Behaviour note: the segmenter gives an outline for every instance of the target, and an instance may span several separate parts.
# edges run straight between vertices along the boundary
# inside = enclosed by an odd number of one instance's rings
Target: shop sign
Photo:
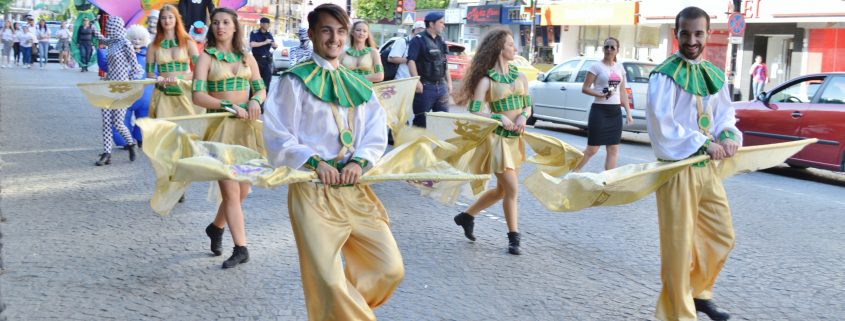
[[[566,25],[634,25],[637,12],[636,2],[621,2],[619,3],[602,3],[598,5],[594,3],[577,3],[553,5],[548,5],[543,8],[541,23],[546,26],[551,25],[559,26]]]
[[[486,5],[482,6],[471,6],[467,8],[467,20],[466,20],[468,24],[497,24],[500,22],[501,12],[501,5]]]
[[[520,6],[513,6],[509,7],[503,7],[501,15],[501,24],[507,25],[511,24],[526,25],[531,25],[531,20],[530,7],[527,12]],[[539,9],[537,15],[535,16],[536,24],[539,25],[540,23],[540,12]]]
[[[460,24],[462,19],[463,13],[463,9],[446,9],[445,12],[445,23],[448,24]]]

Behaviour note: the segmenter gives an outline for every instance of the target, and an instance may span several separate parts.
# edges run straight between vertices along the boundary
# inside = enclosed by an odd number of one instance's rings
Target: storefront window
[[[579,42],[578,46],[580,54],[588,56],[601,56],[602,54],[603,41],[609,37],[614,37],[618,39],[620,36],[621,26],[582,26],[579,31]]]
[[[809,56],[807,69],[807,73],[828,72],[845,70],[845,29],[838,29],[828,28],[826,29],[813,29],[809,30],[808,52]]]

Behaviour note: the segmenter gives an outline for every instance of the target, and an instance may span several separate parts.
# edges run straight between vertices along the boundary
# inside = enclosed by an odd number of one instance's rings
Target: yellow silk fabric
[[[315,180],[317,176],[313,171],[303,171],[286,167],[273,168],[261,152],[241,145],[230,144],[240,138],[224,138],[227,142],[221,143],[209,140],[226,135],[227,131],[218,130],[222,122],[228,122],[230,127],[241,126],[240,130],[230,131],[248,136],[256,132],[260,137],[260,122],[249,122],[229,118],[226,112],[164,119],[145,118],[137,121],[144,137],[143,151],[150,159],[156,175],[156,189],[151,200],[151,206],[158,214],[167,215],[190,182],[199,181],[234,180],[265,188]],[[435,182],[449,182],[448,186],[460,186],[471,180],[489,180],[490,175],[474,175],[458,170],[446,162],[436,158],[433,151],[434,146],[444,150],[453,150],[454,146],[425,137],[421,137],[414,141],[397,147],[383,157],[361,176],[359,183],[364,184],[398,180],[409,180],[431,186]],[[425,187],[422,192],[429,193],[432,189]]]
[[[204,114],[206,109],[196,106],[192,102],[192,82],[189,80],[177,79],[177,85],[182,91],[182,95],[174,96],[165,95],[159,88],[155,88],[150,102],[149,117],[156,118],[162,118],[186,116]]]
[[[521,159],[524,159],[524,144],[529,145],[536,155],[528,159],[540,169],[556,173],[565,173],[574,168],[583,156],[579,150],[553,137],[541,134],[525,132],[519,138],[504,138],[492,132],[500,125],[499,121],[470,114],[454,114],[439,112],[427,113],[427,133],[455,146],[454,150],[438,148],[434,151],[437,157],[444,160],[456,168],[465,172],[477,174],[490,174],[502,171],[509,163],[518,168]],[[471,183],[472,193],[477,195],[486,189],[487,181],[475,181]],[[505,142],[506,139],[511,139],[511,142]]]
[[[710,299],[715,281],[734,245],[735,239],[727,197],[716,164],[710,161],[705,167],[685,166],[658,188],[656,192],[660,237],[661,271],[662,289],[657,303],[656,318],[665,321],[696,321],[696,312],[693,298]]]
[[[393,133],[394,137],[400,135],[401,131],[407,127],[407,124],[410,120],[413,113],[412,110],[416,87],[419,77],[413,77],[404,79],[387,81],[373,84],[372,89],[373,93],[386,113],[387,124]]]
[[[576,211],[590,207],[627,204],[635,201],[655,191],[667,181],[692,164],[708,159],[707,154],[675,162],[658,162],[627,165],[599,173],[571,173],[562,178],[542,172],[535,172],[522,183],[548,210],[562,212]],[[740,148],[735,156],[714,163],[716,167],[715,173],[722,178],[776,166],[807,145],[818,141],[812,138],[800,141]]]
[[[335,188],[315,183],[297,183],[289,186],[288,199],[290,219],[298,250],[303,287],[309,320],[376,320],[373,309],[385,303],[404,277],[404,268],[400,252],[389,228],[387,211],[368,185]]]
[[[144,94],[144,86],[154,84],[156,80],[147,79],[145,80],[117,81],[103,81],[77,84],[78,87],[92,106],[103,109],[124,109],[129,107]]]

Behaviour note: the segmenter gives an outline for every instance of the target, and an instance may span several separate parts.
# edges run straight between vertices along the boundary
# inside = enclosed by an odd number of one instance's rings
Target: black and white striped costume
[[[143,69],[137,62],[135,53],[131,44],[126,38],[126,33],[123,19],[117,16],[109,16],[106,25],[106,38],[97,32],[97,37],[108,46],[107,53],[107,59],[108,67],[107,80],[115,81],[136,79],[143,74]],[[135,143],[128,128],[125,126],[124,121],[127,109],[102,109],[102,130],[104,153],[110,153],[114,144],[112,133],[112,127],[116,128],[122,137],[126,140],[127,144],[133,145]]]

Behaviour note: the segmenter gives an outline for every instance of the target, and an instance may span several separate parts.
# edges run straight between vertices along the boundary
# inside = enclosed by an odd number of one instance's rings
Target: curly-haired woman
[[[362,75],[368,80],[373,83],[380,82],[384,79],[384,71],[379,54],[374,41],[369,32],[369,28],[367,23],[363,21],[357,21],[352,26],[352,31],[349,36],[350,46],[341,56],[341,64],[353,71]]]
[[[455,103],[459,105],[469,104],[469,111],[474,114],[499,120],[501,124],[487,141],[492,151],[489,156],[490,171],[495,174],[497,180],[496,187],[483,193],[469,208],[454,217],[455,223],[463,227],[465,236],[473,242],[474,215],[502,200],[508,231],[507,235],[509,240],[508,253],[516,255],[520,255],[520,236],[518,230],[518,211],[517,207],[518,173],[521,164],[525,159],[525,146],[521,135],[524,130],[531,106],[528,90],[528,81],[524,74],[518,72],[517,67],[509,62],[517,56],[512,33],[506,29],[494,29],[489,31],[481,42],[469,68],[468,76],[455,96]],[[481,107],[486,104],[492,113],[484,113]]]

